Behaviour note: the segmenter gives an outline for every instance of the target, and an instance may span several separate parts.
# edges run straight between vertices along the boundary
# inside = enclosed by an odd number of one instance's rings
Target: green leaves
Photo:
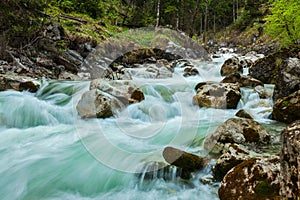
[[[267,28],[266,30],[268,34],[274,38],[278,38],[283,46],[286,46],[298,43],[300,38],[300,0],[274,0],[270,9],[270,10],[272,14],[270,15],[266,18],[267,22]]]

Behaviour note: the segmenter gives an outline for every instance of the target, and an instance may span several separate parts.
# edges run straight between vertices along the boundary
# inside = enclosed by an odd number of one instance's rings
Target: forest
[[[11,36],[29,36],[44,23],[48,21],[57,19],[57,16],[65,15],[72,16],[79,16],[83,18],[89,18],[99,23],[109,27],[114,26],[123,29],[152,26],[163,26],[182,31],[191,37],[201,38],[204,43],[210,38],[214,37],[216,33],[228,29],[232,29],[241,32],[255,24],[265,27],[265,32],[271,36],[271,38],[281,42],[285,45],[291,45],[299,43],[300,33],[300,17],[299,0],[196,0],[149,0],[145,1],[135,0],[63,0],[56,1],[52,0],[31,0],[27,1],[21,0],[2,0],[0,10],[1,14],[0,19],[2,35]]]

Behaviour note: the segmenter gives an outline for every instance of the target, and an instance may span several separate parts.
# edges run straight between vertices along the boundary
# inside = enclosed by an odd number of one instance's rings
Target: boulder
[[[19,91],[28,91],[34,93],[40,88],[40,82],[35,79],[29,77],[19,76],[11,75],[13,76],[5,75],[0,75],[0,91],[3,91],[11,89]]]
[[[217,108],[226,109],[226,108],[230,109],[234,109],[236,108],[241,97],[240,89],[238,85],[230,83],[221,83],[209,82],[205,82],[203,83],[199,83],[195,88],[197,92],[197,93],[193,98],[193,104],[202,107]]]
[[[296,52],[298,53],[298,51],[290,48],[291,49],[283,49],[280,51],[271,54],[265,57],[258,60],[250,67],[249,71],[249,75],[254,78],[255,78],[261,81],[265,84],[276,84],[277,80],[277,78],[280,78],[282,69],[284,71],[285,69],[284,65],[288,64],[284,61],[290,57],[297,57]]]
[[[241,73],[243,72],[243,66],[238,62],[240,62],[238,58],[237,57],[234,57],[227,59],[224,63],[221,68],[221,74],[222,76],[226,76],[232,73],[238,72]]]
[[[227,151],[218,158],[215,165],[213,166],[212,170],[215,180],[220,181],[222,180],[229,170],[246,160],[247,160],[255,155],[255,153],[248,150],[241,145],[235,144],[230,144]]]
[[[225,77],[221,82],[222,83],[234,83],[239,84],[240,87],[254,87],[259,86],[257,85],[263,86],[263,83],[260,81],[249,76],[242,75],[238,73],[232,73]]]
[[[190,76],[194,76],[199,74],[199,72],[196,68],[192,67],[186,67],[184,70],[184,74],[182,75],[186,77]]]
[[[273,107],[273,111],[271,115],[273,119],[281,122],[290,123],[296,120],[300,119],[300,90],[299,90],[295,92],[286,97],[278,99],[275,103]]]
[[[97,89],[108,94],[113,96],[119,100],[124,104],[126,105],[130,103],[143,101],[142,100],[145,98],[143,92],[139,90],[138,86],[131,81],[123,80],[109,80],[99,79],[95,79],[91,81],[90,86],[90,90]]]
[[[103,79],[96,79],[90,82],[90,90],[84,93],[81,98],[76,107],[79,114],[82,118],[106,118],[115,115],[118,111],[123,109],[127,105],[132,103],[136,103],[144,100],[144,96],[143,92],[139,90],[137,86],[133,83],[129,81],[111,81],[113,80],[108,81]]]
[[[273,96],[273,100],[276,101],[277,99],[285,97],[298,90],[300,90],[300,59],[296,58],[289,58],[286,60],[284,60],[282,65],[279,71],[279,73],[276,79],[276,85]]]
[[[280,164],[281,168],[280,173],[280,195],[282,199],[300,199],[300,187],[299,183],[300,177],[300,162],[299,157],[300,147],[299,143],[300,139],[300,120],[298,120],[289,125],[282,131],[281,136],[282,146],[280,160]]]
[[[166,147],[163,152],[163,156],[166,161],[170,164],[176,166],[180,168],[185,169],[192,171],[200,170],[204,168],[205,165],[207,165],[206,160],[205,158],[189,153],[186,152],[172,147]]]
[[[123,108],[124,108],[124,104],[123,104],[116,98],[112,96],[97,89],[93,89],[93,90],[88,91],[83,94],[76,107],[77,110],[79,115],[83,118],[103,118],[112,117],[119,110]]]
[[[280,164],[280,160],[279,156],[268,156],[270,157],[251,158],[241,163],[229,171],[224,178],[218,191],[218,193],[220,200],[240,200],[242,199],[253,200],[280,199],[279,194],[280,183],[279,180]]]
[[[205,138],[204,147],[208,152],[215,154],[219,154],[223,151],[227,149],[226,144],[231,144],[233,143],[238,144],[242,144],[248,146],[251,144],[259,145],[268,144],[270,141],[270,136],[263,126],[257,122],[253,120],[244,118],[230,118],[217,128],[215,132]]]
[[[235,115],[235,116],[243,118],[253,119],[253,116],[249,113],[250,112],[244,109],[242,109],[238,111]]]

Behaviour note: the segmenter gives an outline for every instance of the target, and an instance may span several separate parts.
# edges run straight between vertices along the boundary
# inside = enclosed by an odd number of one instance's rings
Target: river
[[[139,200],[168,199],[209,200],[218,199],[217,191],[219,183],[206,184],[198,180],[210,176],[210,167],[193,175],[192,180],[186,181],[176,177],[176,168],[171,172],[169,180],[160,179],[157,174],[149,179],[145,179],[145,167],[140,168],[144,163],[163,161],[161,153],[165,146],[174,146],[199,155],[206,156],[202,143],[206,136],[214,131],[216,127],[229,118],[233,117],[238,110],[242,108],[250,109],[256,120],[267,126],[276,122],[268,119],[273,103],[271,99],[262,100],[249,88],[242,88],[243,98],[240,102],[238,108],[229,110],[206,108],[200,108],[192,104],[192,99],[195,94],[194,86],[201,81],[221,81],[220,67],[229,54],[225,54],[211,62],[201,62],[193,61],[201,75],[190,77],[183,77],[183,68],[177,67],[172,78],[162,79],[151,79],[139,77],[134,77],[134,81],[145,94],[145,100],[139,103],[132,104],[112,118],[102,119],[82,119],[78,116],[75,107],[83,92],[88,90],[89,82],[43,81],[40,90],[36,93],[9,91],[0,92],[0,200],[13,200],[17,199],[28,200],[42,199],[53,200],[64,199],[97,200],[134,199]],[[140,176],[133,172],[139,172]]]

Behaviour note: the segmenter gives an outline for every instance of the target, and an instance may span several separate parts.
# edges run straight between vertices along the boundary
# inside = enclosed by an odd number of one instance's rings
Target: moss
[[[272,188],[269,185],[265,180],[261,180],[256,186],[254,190],[255,191],[257,195],[262,196],[268,196],[272,194],[273,192]]]
[[[286,107],[289,103],[289,102],[285,100],[281,103],[282,107]]]

